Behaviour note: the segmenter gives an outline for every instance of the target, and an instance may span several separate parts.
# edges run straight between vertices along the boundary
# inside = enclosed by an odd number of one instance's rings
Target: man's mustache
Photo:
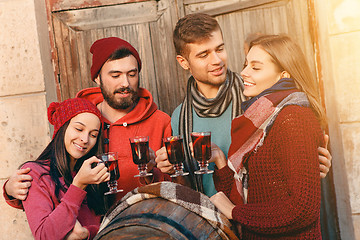
[[[128,87],[124,87],[126,88],[120,88],[115,90],[114,93],[114,94],[119,93],[135,93],[135,92],[132,88]]]

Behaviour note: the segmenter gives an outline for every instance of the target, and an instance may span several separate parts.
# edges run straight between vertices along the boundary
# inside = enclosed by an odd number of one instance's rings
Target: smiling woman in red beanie
[[[35,239],[69,239],[76,235],[77,239],[91,239],[96,235],[100,222],[100,215],[105,213],[103,197],[98,188],[98,184],[109,180],[109,174],[104,164],[99,164],[93,169],[90,164],[100,162],[94,155],[101,151],[100,136],[101,131],[100,112],[92,103],[84,99],[76,98],[66,100],[61,103],[51,103],[48,109],[48,120],[54,127],[53,139],[36,160],[24,163],[21,168],[31,168],[30,174],[33,179],[27,198],[22,202],[30,227]]]

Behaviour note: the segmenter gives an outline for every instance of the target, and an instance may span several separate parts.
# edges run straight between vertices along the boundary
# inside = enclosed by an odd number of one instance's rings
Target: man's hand
[[[223,152],[215,143],[211,143],[211,157],[209,161],[210,162],[215,162],[216,165],[218,169],[222,169],[223,167],[227,166],[227,160]]]
[[[167,153],[165,147],[163,147],[156,151],[156,156],[155,161],[157,165],[157,168],[161,170],[164,173],[173,174],[174,172],[174,170],[172,164],[169,162]]]
[[[74,228],[66,235],[64,239],[67,240],[78,240],[87,239],[89,235],[89,231],[80,224],[78,220],[77,219]]]
[[[27,196],[28,192],[29,189],[31,185],[32,178],[28,173],[32,170],[29,168],[23,168],[25,169],[16,170],[14,174],[10,176],[9,180],[6,182],[5,187],[5,191],[8,196],[21,200],[25,200]]]
[[[149,152],[150,158],[149,162],[147,164],[147,172],[151,172],[154,167],[156,167],[157,163],[156,165],[155,157],[155,153],[153,149],[149,148]]]
[[[328,147],[329,137],[329,136],[325,134],[324,136],[325,144],[324,149],[323,147],[319,147],[318,150],[319,155],[320,171],[320,176],[321,178],[325,178],[327,175],[331,166],[331,163],[332,157],[330,153],[327,148]]]

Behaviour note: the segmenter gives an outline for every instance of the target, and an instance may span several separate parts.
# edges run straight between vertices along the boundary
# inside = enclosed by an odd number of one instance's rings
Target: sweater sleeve
[[[219,192],[222,191],[229,199],[230,197],[230,193],[233,186],[234,180],[234,172],[227,166],[224,167],[220,169],[217,168],[216,167],[213,176],[213,178],[216,190]]]
[[[85,191],[73,185],[72,184],[62,198],[60,204],[56,205],[53,194],[53,189],[49,180],[48,175],[41,176],[41,172],[37,171],[40,167],[32,167],[33,171],[29,173],[34,179],[27,198],[23,203],[25,211],[30,227],[35,239],[63,239],[69,231],[71,231],[75,224],[81,204],[86,195]]]
[[[219,192],[222,191],[228,197],[230,201],[236,205],[239,204],[243,204],[243,200],[241,196],[237,190],[236,185],[234,179],[234,172],[227,166],[224,167],[220,169],[215,168],[215,171],[213,175],[213,178],[216,190]]]
[[[287,106],[279,114],[267,138],[265,139],[264,144],[255,155],[259,154],[261,148],[266,148],[270,143],[269,153],[275,161],[266,168],[264,168],[262,174],[267,174],[271,180],[267,182],[260,182],[265,178],[262,176],[255,176],[259,179],[255,186],[249,186],[249,199],[252,203],[237,205],[232,212],[233,219],[252,231],[267,234],[276,234],[287,233],[301,229],[311,225],[319,219],[320,213],[320,184],[318,154],[317,149],[321,142],[321,130],[318,122],[312,111],[308,108],[296,106]],[[250,199],[250,195],[251,187],[258,188],[256,199]],[[250,181],[253,176],[249,167],[249,171]],[[262,189],[267,187],[267,191]]]

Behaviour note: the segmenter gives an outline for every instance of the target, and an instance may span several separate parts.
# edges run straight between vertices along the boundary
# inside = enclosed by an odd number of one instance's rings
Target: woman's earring
[[[281,77],[284,78],[290,78],[290,74],[286,71],[284,71],[281,73]]]

